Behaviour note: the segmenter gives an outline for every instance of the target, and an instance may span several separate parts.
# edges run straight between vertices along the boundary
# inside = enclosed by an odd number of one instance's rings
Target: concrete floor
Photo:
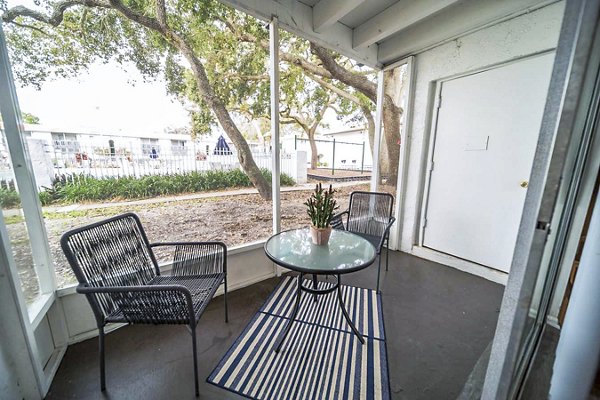
[[[382,296],[387,344],[392,399],[456,399],[473,367],[493,336],[504,286],[447,267],[398,252],[390,252],[390,271],[382,276]],[[103,394],[99,388],[99,376],[96,338],[69,346],[46,399],[194,399],[191,342],[188,331],[183,326],[128,326],[109,334],[106,339],[107,353],[107,391]],[[278,280],[274,278],[230,293],[230,323],[224,324],[222,296],[214,299],[202,317],[198,327],[200,399],[240,399],[237,395],[204,382],[206,378],[277,284]],[[343,277],[343,282],[351,285],[374,288],[378,268],[374,267]]]

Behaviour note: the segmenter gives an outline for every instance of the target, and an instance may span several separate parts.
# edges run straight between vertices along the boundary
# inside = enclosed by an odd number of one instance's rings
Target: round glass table
[[[340,288],[342,274],[354,272],[370,266],[376,258],[376,249],[370,242],[360,236],[347,231],[337,230],[332,231],[328,244],[319,246],[312,243],[309,228],[284,231],[271,237],[264,246],[267,257],[277,264],[290,270],[298,272],[295,305],[289,320],[275,343],[274,350],[278,352],[294,321],[299,309],[302,292],[312,293],[316,302],[318,295],[323,295],[336,291],[341,310],[349,326],[360,341],[364,344],[364,340],[347,313]],[[334,285],[325,289],[317,289],[317,275],[329,275],[335,277],[336,281]],[[304,285],[304,278],[306,274],[312,275],[313,287],[311,288]]]

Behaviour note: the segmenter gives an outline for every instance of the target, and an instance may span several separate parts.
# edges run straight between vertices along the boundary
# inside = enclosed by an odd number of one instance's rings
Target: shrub
[[[20,198],[17,192],[13,189],[9,189],[1,188],[0,191],[0,206],[3,208],[12,208],[16,207],[20,205]]]
[[[140,177],[123,177],[102,179],[86,176],[61,176],[56,179],[52,188],[48,189],[43,196],[40,192],[40,199],[44,205],[53,202],[75,203],[83,201],[91,201],[121,199],[135,199],[175,194],[199,192],[238,187],[248,187],[252,185],[247,175],[239,169],[227,171],[190,172],[185,174],[169,175],[155,175]],[[281,174],[281,186],[290,186],[295,184],[294,180],[287,175]],[[260,170],[267,181],[271,181],[271,173],[267,170]]]

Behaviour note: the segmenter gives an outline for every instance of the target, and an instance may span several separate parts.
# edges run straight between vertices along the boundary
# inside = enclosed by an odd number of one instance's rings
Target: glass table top
[[[359,270],[372,264],[376,256],[375,247],[367,240],[353,233],[333,229],[328,244],[319,246],[312,243],[310,232],[309,228],[285,231],[271,237],[265,245],[265,252],[270,259],[281,266],[294,270],[307,273],[334,274],[341,274]]]

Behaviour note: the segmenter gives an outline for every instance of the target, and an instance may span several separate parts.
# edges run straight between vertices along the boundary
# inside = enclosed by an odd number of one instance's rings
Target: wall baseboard
[[[496,283],[506,286],[508,278],[508,274],[485,266],[467,261],[453,256],[420,246],[414,245],[409,253],[415,256],[442,264],[451,268],[454,268],[467,273],[478,276]]]

